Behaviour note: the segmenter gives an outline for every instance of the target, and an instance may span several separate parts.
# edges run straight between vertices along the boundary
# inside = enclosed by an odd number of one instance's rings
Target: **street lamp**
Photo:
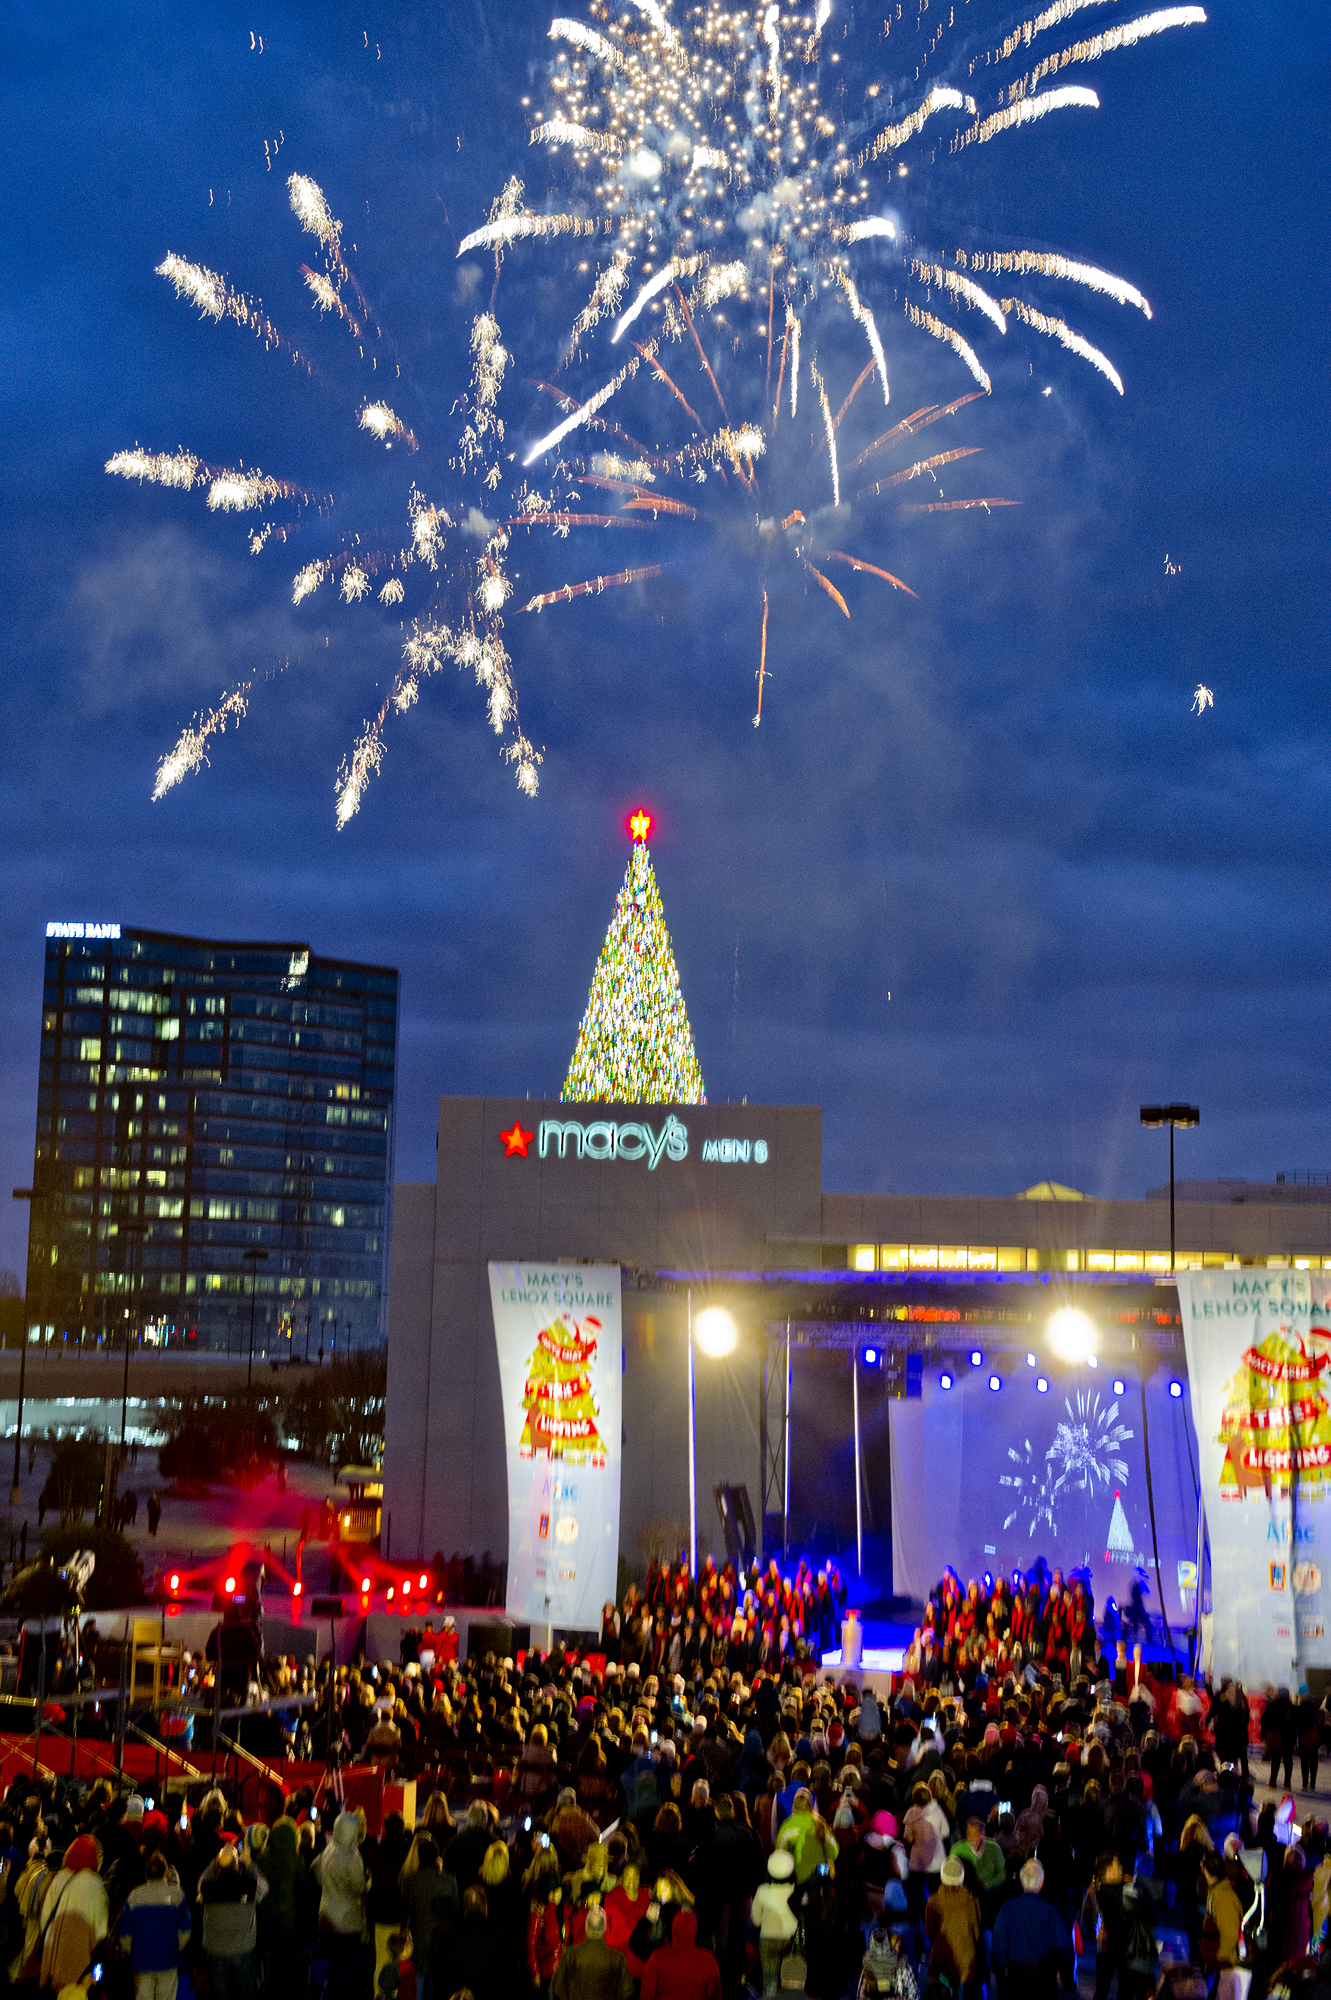
[[[24,1403],[27,1341],[26,1312],[20,1326],[20,1344],[21,1348],[20,1375],[13,1475],[10,1497],[11,1508],[21,1505],[20,1466]],[[14,1188],[12,1192],[14,1200],[26,1200],[30,1203],[41,1198],[36,1188]]]
[[[1199,1108],[1177,1103],[1162,1106],[1140,1106],[1140,1118],[1143,1126],[1157,1128],[1167,1124],[1170,1129],[1170,1275],[1175,1274],[1175,1182],[1174,1131],[1176,1127],[1193,1128],[1200,1124]]]
[[[118,1221],[117,1228],[119,1235],[131,1237],[134,1250],[130,1275],[130,1305],[124,1329],[125,1353],[122,1386],[122,1411],[121,1448],[123,1453],[126,1443],[130,1340],[133,1320],[134,1277],[136,1268],[141,1292],[142,1258],[142,1242],[147,1226],[142,1220]]]
[[[254,1352],[255,1318],[255,1299],[257,1279],[257,1264],[267,1260],[269,1254],[266,1250],[250,1248],[243,1251],[243,1259],[250,1265],[251,1287],[251,1316],[247,1381],[247,1389],[252,1388],[252,1376]]]
[[[688,1291],[687,1346],[689,1514],[690,1528],[690,1574],[696,1580],[697,1574],[696,1412],[696,1393],[694,1357],[695,1335],[692,1287]],[[699,1314],[697,1326],[697,1344],[709,1358],[722,1358],[732,1352],[739,1338],[733,1319],[723,1308],[709,1307]]]

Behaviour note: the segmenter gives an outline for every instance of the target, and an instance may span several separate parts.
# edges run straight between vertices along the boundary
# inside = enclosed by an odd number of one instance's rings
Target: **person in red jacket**
[[[674,1919],[669,1943],[654,1952],[648,1961],[641,1981],[641,2000],[721,2000],[722,1990],[719,1964],[714,1954],[696,1945],[697,1921],[692,1910],[680,1908]]]

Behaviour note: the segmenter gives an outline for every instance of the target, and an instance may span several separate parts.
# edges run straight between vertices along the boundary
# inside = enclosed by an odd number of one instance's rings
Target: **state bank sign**
[[[534,1138],[539,1158],[645,1162],[649,1171],[654,1171],[663,1159],[679,1164],[690,1154],[688,1128],[671,1113],[657,1131],[646,1122],[633,1122],[542,1120],[537,1133],[525,1132],[519,1119],[512,1130],[500,1134],[508,1156],[516,1154],[525,1159]],[[769,1159],[769,1145],[765,1139],[714,1138],[702,1141],[701,1158],[704,1163],[765,1165]]]

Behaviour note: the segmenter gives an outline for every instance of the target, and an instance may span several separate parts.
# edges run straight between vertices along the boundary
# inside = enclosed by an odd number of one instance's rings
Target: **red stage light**
[[[303,1593],[303,1585],[301,1581],[296,1581],[293,1585],[293,1596],[299,1598]]]
[[[428,1575],[424,1573],[420,1576],[419,1583],[419,1590],[425,1591],[428,1584]]]
[[[172,1573],[169,1579],[169,1587],[174,1592],[179,1590],[180,1584],[180,1578],[178,1573]]]
[[[401,1586],[403,1596],[408,1597],[411,1592],[411,1584],[410,1579],[404,1579]]]
[[[235,1593],[236,1583],[236,1579],[234,1575],[230,1575],[225,1578],[224,1587],[225,1593],[229,1595]]]

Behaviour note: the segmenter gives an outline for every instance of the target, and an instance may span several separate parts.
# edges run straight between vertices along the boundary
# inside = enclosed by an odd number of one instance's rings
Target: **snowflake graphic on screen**
[[[1029,1533],[1032,1538],[1042,1523],[1057,1535],[1057,1523],[1054,1512],[1054,1494],[1047,1454],[1041,1457],[1027,1438],[1023,1453],[1009,1445],[1008,1457],[1014,1469],[999,1476],[999,1486],[1011,1489],[1014,1505],[1004,1521],[1006,1531],[1021,1517],[1029,1518]]]
[[[1075,1411],[1071,1398],[1065,1399],[1066,1421],[1060,1420],[1046,1456],[1050,1464],[1053,1498],[1068,1489],[1094,1494],[1101,1481],[1106,1489],[1128,1479],[1128,1467],[1121,1454],[1121,1446],[1133,1437],[1133,1432],[1119,1421],[1119,1406],[1116,1400],[1102,1407],[1100,1393],[1077,1391]]]

